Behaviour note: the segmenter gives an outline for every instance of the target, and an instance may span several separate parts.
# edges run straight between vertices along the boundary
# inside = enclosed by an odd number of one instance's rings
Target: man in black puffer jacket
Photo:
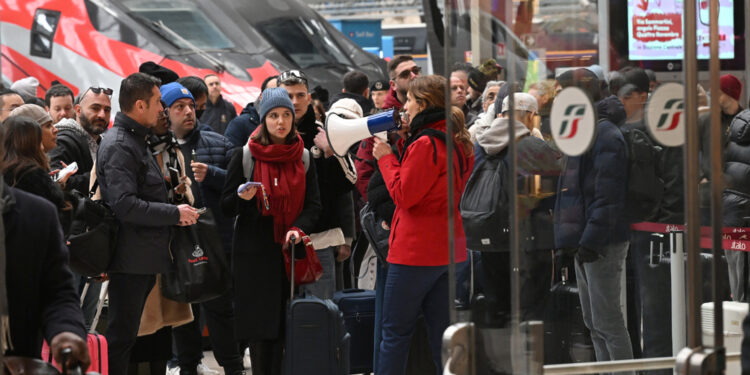
[[[196,104],[192,93],[178,82],[161,86],[162,98],[167,106],[172,131],[180,144],[180,150],[186,163],[191,167],[186,169],[186,175],[197,183],[191,184],[195,207],[208,207],[215,218],[228,259],[231,250],[233,231],[233,219],[225,216],[220,208],[220,198],[226,175],[226,168],[231,155],[232,145],[221,135],[211,131],[200,130],[194,109]],[[201,310],[204,313],[216,359],[224,369],[226,374],[235,375],[243,373],[244,369],[238,345],[234,338],[232,296],[230,292],[224,295],[209,301],[193,305],[194,316],[199,316]],[[177,327],[173,331],[181,375],[197,374],[197,368],[202,358],[200,330],[197,318],[193,322]],[[190,85],[197,98],[205,97],[208,91],[205,85]]]
[[[750,110],[745,110],[737,114],[730,124],[729,129],[727,146],[724,154],[725,158],[724,169],[724,180],[726,184],[722,199],[723,225],[731,227],[747,227],[750,215]],[[748,252],[725,250],[728,266],[730,286],[733,301],[748,302],[749,298],[748,289],[750,282],[750,271],[748,267]]]

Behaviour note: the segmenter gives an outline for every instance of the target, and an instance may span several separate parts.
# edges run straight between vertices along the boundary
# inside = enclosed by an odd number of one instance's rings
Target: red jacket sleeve
[[[378,162],[379,167],[385,181],[387,188],[397,207],[408,209],[420,202],[428,193],[439,177],[439,166],[432,162],[434,149],[428,137],[422,137],[410,145],[401,164],[393,153],[382,157]]]

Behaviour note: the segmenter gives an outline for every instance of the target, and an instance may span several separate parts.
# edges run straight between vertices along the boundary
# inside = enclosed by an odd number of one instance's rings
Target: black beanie
[[[175,72],[169,69],[155,63],[151,61],[148,61],[140,65],[139,72],[151,75],[161,80],[162,85],[177,81],[180,77]]]

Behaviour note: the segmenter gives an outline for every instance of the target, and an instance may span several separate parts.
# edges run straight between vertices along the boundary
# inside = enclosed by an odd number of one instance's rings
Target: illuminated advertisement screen
[[[630,60],[679,60],[684,58],[683,45],[683,0],[628,0],[628,47]],[[733,0],[719,0],[719,59],[734,59],[735,53]],[[698,46],[697,53],[699,59],[709,59],[709,23],[708,0],[698,0],[697,36]]]

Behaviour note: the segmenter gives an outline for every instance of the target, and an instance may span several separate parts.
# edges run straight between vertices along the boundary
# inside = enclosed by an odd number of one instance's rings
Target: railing
[[[640,371],[666,369],[674,368],[676,359],[675,357],[663,357],[659,358],[654,358],[627,360],[600,362],[594,362],[567,364],[545,365],[543,368],[543,375],[563,375],[594,374],[611,372],[632,371]],[[726,362],[736,361],[740,361],[740,353],[728,353],[726,356]]]

